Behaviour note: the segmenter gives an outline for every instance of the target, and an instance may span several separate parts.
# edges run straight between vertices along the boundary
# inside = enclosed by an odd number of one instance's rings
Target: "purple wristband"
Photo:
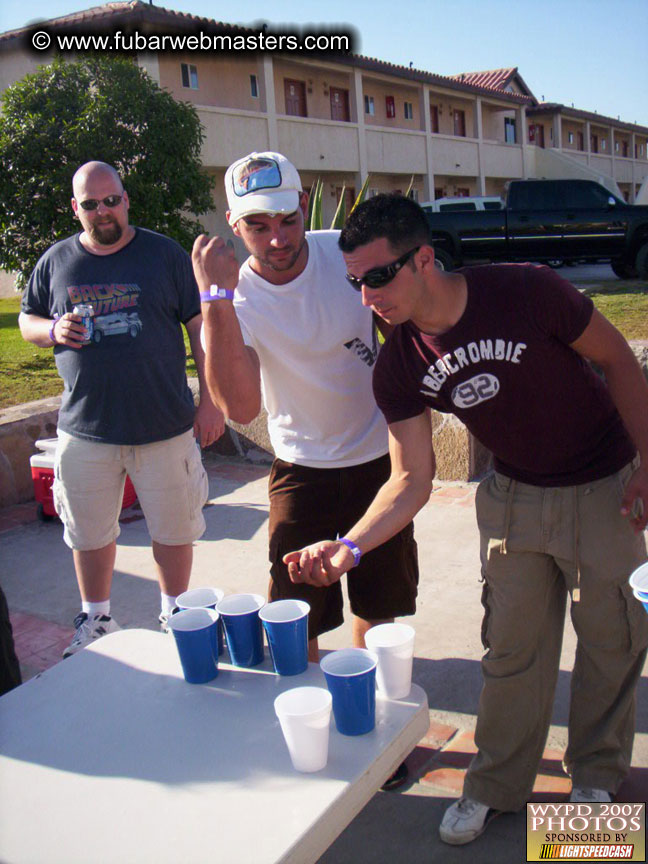
[[[54,334],[55,323],[56,324],[60,317],[59,315],[55,315],[51,326],[49,330],[49,337],[51,341],[54,345],[59,344]]]
[[[354,559],[354,567],[360,563],[362,552],[355,543],[347,538],[338,538],[338,542],[344,544],[352,552]]]
[[[234,291],[228,289],[220,288],[215,285],[211,285],[209,291],[204,291],[200,292],[200,298],[202,302],[210,302],[222,299],[234,300]]]

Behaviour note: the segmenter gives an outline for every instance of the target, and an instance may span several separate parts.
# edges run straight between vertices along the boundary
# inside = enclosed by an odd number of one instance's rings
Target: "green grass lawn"
[[[20,309],[20,296],[0,299],[0,409],[60,394],[62,390],[62,382],[57,373],[52,350],[39,348],[23,340],[18,327],[17,320]],[[194,360],[188,356],[187,369],[189,375],[197,375]],[[185,331],[185,345],[189,355],[189,342]]]
[[[20,304],[20,297],[0,299],[0,409],[30,401],[60,394],[62,388],[51,350],[38,348],[22,339],[17,323]],[[605,283],[587,290],[599,310],[614,323],[627,339],[648,339],[648,288],[645,284],[624,282],[617,289],[615,283]],[[195,364],[188,355],[188,375],[196,375]],[[189,355],[189,343],[185,332],[185,344]]]

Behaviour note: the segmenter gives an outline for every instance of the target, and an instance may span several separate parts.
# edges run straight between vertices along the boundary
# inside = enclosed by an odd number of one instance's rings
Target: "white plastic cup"
[[[401,699],[409,696],[411,685],[415,632],[411,626],[400,623],[388,623],[372,627],[365,633],[365,642],[368,649],[378,656],[376,678],[379,692],[388,699]]]
[[[327,689],[315,687],[300,687],[288,690],[279,695],[274,702],[275,712],[279,720],[293,766],[299,772],[309,773],[321,770],[327,765],[330,721],[332,702],[332,697]]]

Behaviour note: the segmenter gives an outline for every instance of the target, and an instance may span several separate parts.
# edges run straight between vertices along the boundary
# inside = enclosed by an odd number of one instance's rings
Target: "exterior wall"
[[[520,132],[516,118],[516,112],[513,110],[503,110],[497,107],[493,108],[484,105],[482,112],[482,139],[490,141],[496,141],[501,143],[505,143],[505,118],[509,118],[516,121],[516,143],[520,145]]]
[[[349,91],[349,98],[352,87],[352,75],[344,69],[338,70],[278,60],[273,62],[273,70],[276,106],[277,115],[286,115],[284,80],[290,79],[304,82],[306,98],[307,117],[327,120],[331,120],[331,111],[330,88],[334,87]],[[353,117],[350,103],[350,117]]]
[[[337,206],[336,191],[345,183],[358,191],[368,173],[371,187],[383,191],[407,188],[413,175],[420,199],[433,197],[435,189],[447,194],[501,194],[507,180],[531,176],[583,176],[603,180],[610,190],[619,182],[631,201],[648,173],[648,134],[616,128],[613,123],[595,122],[562,114],[524,112],[524,107],[507,105],[502,96],[461,91],[419,81],[407,81],[387,72],[361,70],[332,62],[249,56],[233,59],[191,51],[185,54],[141,55],[138,62],[175,98],[195,104],[206,133],[201,156],[208,169],[221,174],[230,162],[251,150],[278,149],[286,153],[305,175],[328,177],[333,189],[330,203],[325,197],[324,208]],[[49,59],[47,55],[35,57],[18,47],[0,52],[0,86],[4,87]],[[286,78],[305,82],[306,118],[286,115],[284,84]],[[349,91],[349,121],[331,120],[331,87]],[[545,149],[565,158],[547,163],[528,142],[528,126],[542,125]],[[182,86],[181,63],[197,67],[198,90]],[[201,220],[225,231],[224,202],[217,202],[218,214]],[[516,143],[505,143],[505,118],[515,119]],[[458,110],[465,114],[465,136],[455,135],[454,117]],[[438,111],[438,132],[432,132],[430,106]],[[365,113],[364,95],[373,97],[374,114]],[[599,153],[590,152],[590,135],[598,135]],[[395,117],[387,117],[387,98],[393,99]],[[256,76],[258,96],[251,95],[250,75]],[[578,132],[583,135],[583,151],[578,150]],[[624,143],[629,155],[623,157]]]
[[[204,53],[188,52],[187,53],[159,54],[159,65],[160,85],[169,91],[177,100],[190,102],[194,105],[224,107],[256,111],[263,110],[261,96],[254,98],[251,94],[250,74],[256,75],[261,89],[262,75],[258,63],[255,59],[231,60],[207,57]],[[195,66],[198,74],[198,90],[182,86],[181,67],[183,63]]]
[[[406,87],[397,82],[392,82],[365,76],[363,80],[363,95],[373,97],[375,114],[373,115],[364,113],[364,99],[361,107],[364,117],[364,123],[368,126],[380,126],[392,129],[419,130],[424,127],[420,113],[420,101],[418,87]],[[394,101],[395,116],[391,119],[387,115],[387,99],[391,97]],[[412,119],[405,119],[405,105],[407,101],[412,107]]]
[[[366,130],[367,158],[368,172],[391,173],[427,173],[425,137],[423,133],[415,133],[407,134],[400,132],[381,130]]]

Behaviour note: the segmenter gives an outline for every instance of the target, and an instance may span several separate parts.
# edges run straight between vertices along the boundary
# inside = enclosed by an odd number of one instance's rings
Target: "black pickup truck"
[[[523,180],[510,182],[506,205],[503,209],[466,212],[427,212],[438,265],[446,270],[477,261],[538,261],[551,263],[568,260],[609,261],[618,277],[648,279],[648,206],[628,205],[593,180]]]

